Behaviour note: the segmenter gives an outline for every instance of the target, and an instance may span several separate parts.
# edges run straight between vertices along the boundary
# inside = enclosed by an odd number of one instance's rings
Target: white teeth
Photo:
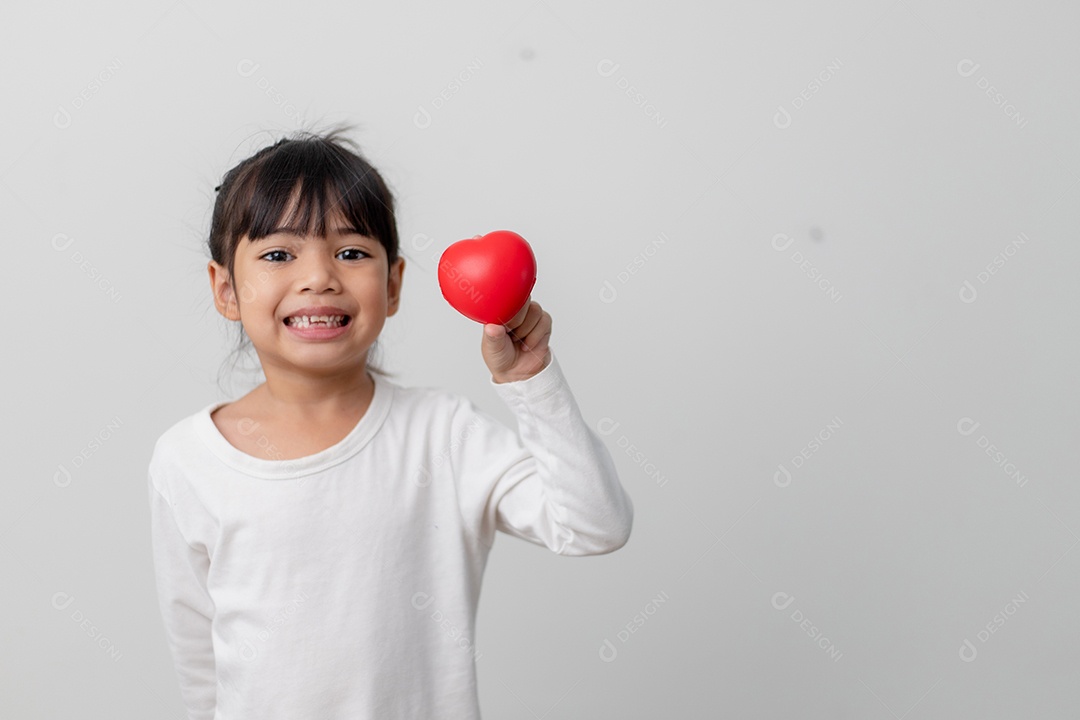
[[[331,327],[336,327],[342,325],[345,316],[336,315],[334,316],[294,316],[287,319],[287,321],[291,326],[298,327],[309,327],[313,325],[325,325]]]

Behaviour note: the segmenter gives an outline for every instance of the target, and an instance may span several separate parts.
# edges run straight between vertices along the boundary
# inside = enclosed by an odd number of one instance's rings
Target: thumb
[[[511,364],[515,355],[513,343],[504,326],[496,323],[484,324],[483,353],[486,361],[493,371]]]

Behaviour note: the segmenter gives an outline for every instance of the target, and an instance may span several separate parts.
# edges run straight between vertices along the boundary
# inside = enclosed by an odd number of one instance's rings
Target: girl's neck
[[[252,392],[258,396],[258,404],[277,416],[329,417],[354,414],[358,406],[367,407],[374,394],[374,380],[365,367],[359,373],[351,372],[347,375],[313,377],[309,375],[270,372],[267,376],[267,380]]]

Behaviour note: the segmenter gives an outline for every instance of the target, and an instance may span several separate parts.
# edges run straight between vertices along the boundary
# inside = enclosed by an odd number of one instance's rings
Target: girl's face
[[[362,235],[339,215],[327,220],[327,237],[298,235],[279,224],[279,231],[253,242],[245,234],[238,242],[234,264],[236,292],[228,283],[228,270],[211,260],[209,272],[217,308],[227,319],[240,320],[255,349],[267,377],[276,370],[322,374],[350,373],[366,367],[367,352],[382,330],[387,317],[397,313],[405,258],[399,258],[390,268],[384,246],[377,240]],[[349,316],[339,329],[306,331],[293,325],[289,319],[307,308],[334,307],[338,310],[325,313]]]

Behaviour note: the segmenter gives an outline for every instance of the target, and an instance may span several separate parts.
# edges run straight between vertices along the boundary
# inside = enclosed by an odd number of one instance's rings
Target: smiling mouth
[[[283,322],[288,326],[300,328],[343,327],[348,325],[351,321],[351,316],[347,315],[319,316],[288,316]]]

